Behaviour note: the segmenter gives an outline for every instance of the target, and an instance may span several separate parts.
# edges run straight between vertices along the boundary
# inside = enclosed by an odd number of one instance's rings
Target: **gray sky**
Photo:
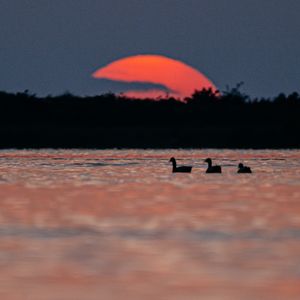
[[[128,85],[93,79],[89,75],[98,68],[120,58],[137,54],[160,54],[181,60],[203,72],[222,90],[228,85],[232,86],[241,81],[245,82],[243,90],[253,96],[273,96],[281,92],[289,93],[293,91],[300,91],[300,0],[115,0],[0,0],[0,90],[13,91],[21,91],[28,89],[41,95],[48,94],[55,95],[67,91],[82,95],[90,95],[110,91],[120,91]]]

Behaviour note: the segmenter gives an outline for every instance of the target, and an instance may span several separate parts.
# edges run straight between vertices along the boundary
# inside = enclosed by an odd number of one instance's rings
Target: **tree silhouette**
[[[296,92],[289,95],[281,94],[272,99],[259,98],[253,99],[241,92],[242,82],[235,87],[222,92],[214,92],[210,89],[196,90],[193,94],[182,101],[167,97],[159,100],[150,99],[146,100],[132,99],[110,93],[92,97],[80,97],[67,93],[57,96],[38,97],[27,90],[19,93],[0,92],[0,148],[41,148],[45,147],[60,148],[69,148],[73,147],[86,148],[134,147],[143,148],[199,147],[236,148],[296,148],[300,147],[299,133],[300,129],[300,96]]]

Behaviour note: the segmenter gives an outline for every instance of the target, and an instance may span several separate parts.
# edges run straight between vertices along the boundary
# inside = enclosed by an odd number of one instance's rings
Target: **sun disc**
[[[196,89],[198,90],[211,88],[214,91],[216,91],[216,87],[204,74],[192,67],[180,61],[163,56],[157,55],[136,55],[117,60],[99,69],[91,75],[98,79],[107,79],[115,81],[120,81],[128,83],[145,83],[158,84],[164,86],[169,92],[168,94],[173,97],[182,98],[190,96]],[[161,91],[156,89],[156,90],[135,91],[135,90],[124,92],[125,97],[126,96],[141,98],[152,98],[162,96],[166,94],[166,91]]]

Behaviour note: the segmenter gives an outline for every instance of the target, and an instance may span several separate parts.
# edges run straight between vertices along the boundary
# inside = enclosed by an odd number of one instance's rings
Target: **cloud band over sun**
[[[136,55],[117,60],[98,70],[91,75],[97,79],[106,79],[114,81],[119,81],[129,83],[149,83],[164,86],[166,90],[154,89],[146,90],[129,90],[123,93],[125,96],[137,98],[156,98],[165,95],[167,90],[169,95],[178,98],[183,98],[191,95],[196,89],[200,90],[204,88],[210,88],[214,91],[216,91],[216,87],[207,77],[197,70],[182,62],[164,56],[156,55]]]

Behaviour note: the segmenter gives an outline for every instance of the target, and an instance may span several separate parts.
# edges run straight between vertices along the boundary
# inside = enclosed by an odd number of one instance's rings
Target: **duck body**
[[[209,158],[208,157],[205,161],[207,164],[208,162],[208,167],[206,171],[206,173],[222,173],[222,171],[221,166],[215,165],[214,167],[212,164],[212,160]]]
[[[238,170],[237,173],[252,173],[252,171],[250,167],[244,166],[241,162],[238,166]]]
[[[175,169],[173,168],[172,172],[175,173],[191,173],[192,169],[192,167],[190,166],[179,166],[181,167],[176,167]]]
[[[222,171],[221,166],[211,166],[213,167],[208,167],[206,171],[206,173],[222,173]]]
[[[169,162],[172,162],[173,166],[172,172],[175,173],[191,173],[192,169],[192,166],[183,166],[177,167],[176,159],[173,157],[172,157]]]

